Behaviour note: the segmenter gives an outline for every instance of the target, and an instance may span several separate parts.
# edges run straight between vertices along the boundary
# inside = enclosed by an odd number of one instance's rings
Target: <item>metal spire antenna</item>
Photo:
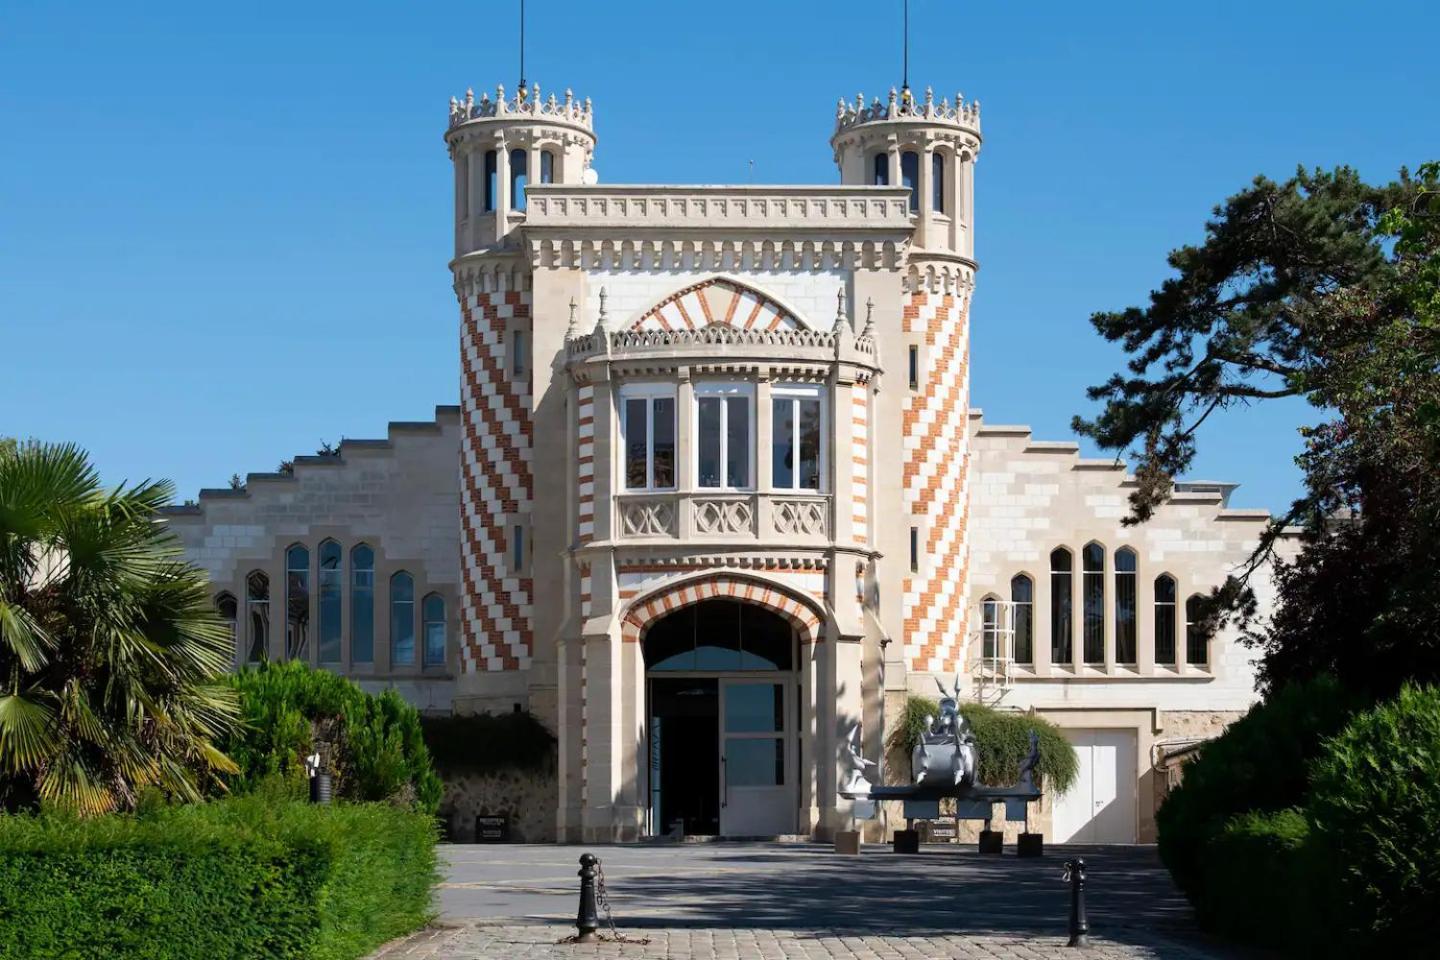
[[[908,29],[908,0],[903,0],[903,40],[902,44],[903,52],[902,79],[902,91],[908,91],[908,40],[909,36]]]
[[[519,92],[522,99],[524,98],[527,88],[525,77],[525,0],[520,0],[519,59],[520,74],[519,87]]]

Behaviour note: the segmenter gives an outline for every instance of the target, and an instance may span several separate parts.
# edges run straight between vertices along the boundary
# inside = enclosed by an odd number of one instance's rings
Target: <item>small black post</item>
[[[310,802],[319,805],[329,805],[332,799],[332,780],[330,774],[325,772],[317,772],[311,775],[309,783]]]
[[[1077,858],[1065,861],[1066,876],[1071,886],[1069,929],[1068,947],[1087,947],[1089,928],[1084,894],[1085,874],[1085,863],[1083,859]]]
[[[578,859],[581,867],[578,873],[581,880],[579,905],[576,923],[578,934],[575,942],[587,943],[596,941],[598,937],[599,920],[597,912],[595,881],[597,874],[596,865],[598,861],[591,853],[585,853]]]

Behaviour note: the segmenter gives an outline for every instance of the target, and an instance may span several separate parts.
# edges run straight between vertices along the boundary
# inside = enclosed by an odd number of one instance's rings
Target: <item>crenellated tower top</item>
[[[926,254],[963,258],[973,263],[973,168],[981,146],[979,101],[966,102],[962,94],[936,101],[932,89],[926,88],[923,99],[917,99],[908,88],[898,91],[892,88],[886,101],[875,98],[868,106],[862,93],[852,102],[839,100],[831,143],[844,185],[903,185],[911,190],[910,208],[916,232],[911,258]]]
[[[507,99],[504,86],[497,85],[495,100],[483,92],[477,101],[473,89],[467,91],[463,100],[452,97],[450,101],[449,124],[451,128],[477,120],[487,120],[501,118],[543,120],[565,123],[593,132],[593,107],[589,97],[580,102],[568,88],[562,101],[552,92],[548,99],[543,98],[540,86],[537,82],[528,89],[523,88],[513,97]]]

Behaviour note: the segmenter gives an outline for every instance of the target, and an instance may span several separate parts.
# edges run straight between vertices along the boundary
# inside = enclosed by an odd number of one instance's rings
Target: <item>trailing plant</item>
[[[234,724],[235,696],[222,679],[231,659],[230,635],[213,610],[204,572],[182,560],[179,546],[157,516],[174,492],[169,482],[145,482],[106,490],[85,453],[75,446],[25,442],[0,455],[0,809],[59,808],[90,815],[132,807],[146,788],[192,801],[236,768],[217,745]]]
[[[997,710],[980,704],[960,704],[959,711],[969,721],[977,742],[980,781],[989,785],[1010,785],[1018,779],[1021,763],[1029,756],[1031,731],[1037,735],[1040,749],[1039,779],[1043,789],[1062,793],[1072,784],[1078,774],[1078,760],[1073,747],[1055,724],[1043,718],[1027,713]],[[939,716],[939,705],[934,699],[911,694],[907,699],[904,712],[892,732],[889,746],[909,757],[924,730],[926,718]]]
[[[241,723],[225,746],[240,769],[233,788],[244,793],[270,777],[303,778],[305,758],[316,752],[335,779],[335,790],[338,796],[358,800],[387,800],[412,804],[431,814],[438,809],[443,787],[431,764],[417,710],[391,689],[375,696],[365,692],[350,680],[296,661],[266,663],[240,671],[230,680],[240,695]]]

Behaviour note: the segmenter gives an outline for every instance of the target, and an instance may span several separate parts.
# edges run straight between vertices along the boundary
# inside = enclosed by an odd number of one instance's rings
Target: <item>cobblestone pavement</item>
[[[883,846],[868,847],[859,858],[839,856],[823,845],[724,844],[596,847],[543,846],[446,846],[447,878],[438,891],[440,926],[384,948],[371,960],[543,960],[565,957],[624,957],[696,960],[927,960],[942,958],[987,958],[991,960],[1071,960],[1075,957],[1197,960],[1238,956],[1202,938],[1151,847],[1070,847],[1037,860],[984,856],[956,846],[927,846],[919,856],[896,856]],[[574,930],[579,854],[588,850],[601,858],[620,932],[651,943],[557,944]],[[1069,892],[1060,877],[1063,859],[1078,855],[1087,859],[1091,948],[1083,953],[1064,947]]]

